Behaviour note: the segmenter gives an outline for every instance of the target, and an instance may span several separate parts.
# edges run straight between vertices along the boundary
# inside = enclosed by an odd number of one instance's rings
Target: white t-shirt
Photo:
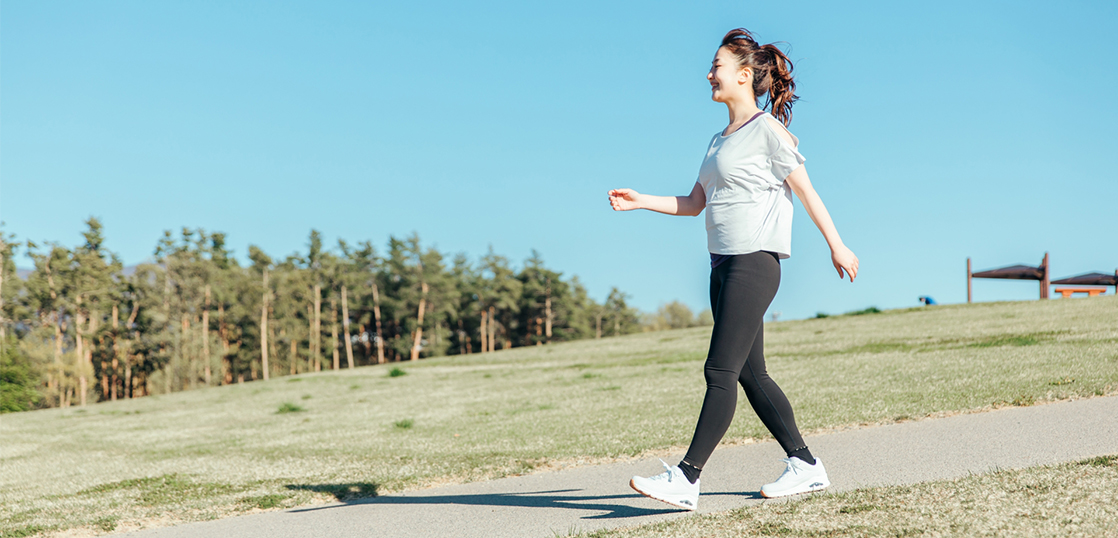
[[[713,254],[732,255],[750,253],[763,250],[777,253],[779,258],[788,258],[791,252],[792,192],[784,179],[806,160],[797,150],[798,140],[793,135],[791,144],[776,130],[783,128],[772,125],[770,113],[762,113],[728,136],[714,135],[699,172],[698,182],[703,188],[706,198],[706,224],[709,251]]]

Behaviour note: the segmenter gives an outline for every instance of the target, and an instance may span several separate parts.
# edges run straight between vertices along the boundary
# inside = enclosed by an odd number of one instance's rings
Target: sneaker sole
[[[767,494],[763,489],[760,492],[761,496],[768,499],[797,495],[821,491],[830,486],[829,482],[816,486],[805,486],[785,493],[774,495]]]
[[[698,506],[690,506],[673,501],[668,499],[657,497],[643,491],[637,487],[633,480],[630,480],[629,484],[631,488],[646,497],[689,511],[695,511]]]

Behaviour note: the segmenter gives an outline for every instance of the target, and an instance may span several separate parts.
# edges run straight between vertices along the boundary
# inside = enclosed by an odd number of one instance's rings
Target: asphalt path
[[[630,476],[658,474],[662,469],[657,458],[587,467],[395,494],[355,501],[277,511],[129,533],[143,538],[214,537],[279,538],[312,536],[351,537],[556,537],[579,531],[646,524],[685,516],[689,513],[640,495],[627,486]],[[806,439],[814,454],[825,462],[835,492],[869,486],[901,485],[991,471],[1044,465],[1118,453],[1118,397],[1111,396],[931,419],[810,436]],[[716,512],[768,501],[759,497],[758,488],[783,472],[782,452],[775,441],[717,449],[703,472],[699,512]],[[666,460],[674,465],[681,455]]]

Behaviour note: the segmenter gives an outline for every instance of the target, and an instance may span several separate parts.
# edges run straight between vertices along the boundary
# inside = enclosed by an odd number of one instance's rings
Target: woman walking
[[[649,196],[630,189],[610,190],[609,199],[614,211],[646,209],[666,214],[696,216],[706,208],[706,224],[711,262],[710,299],[715,322],[704,371],[707,389],[692,441],[683,460],[656,477],[633,477],[629,485],[644,495],[689,510],[697,509],[701,470],[731,424],[737,401],[736,384],[741,384],[754,411],[786,452],[786,471],[774,482],[763,486],[760,494],[769,498],[820,490],[830,486],[822,461],[812,455],[799,434],[789,400],[766,372],[763,350],[763,315],[779,289],[780,260],[790,256],[793,191],[829,244],[833,263],[841,279],[847,274],[852,282],[858,273],[858,258],[843,244],[821,199],[811,185],[803,163],[806,159],[797,151],[798,139],[787,130],[796,96],[791,61],[773,44],[759,45],[748,30],[738,28],[725,35],[708,72],[713,101],[727,105],[730,124],[712,138],[697,180],[689,196]],[[771,114],[756,106],[762,95]]]

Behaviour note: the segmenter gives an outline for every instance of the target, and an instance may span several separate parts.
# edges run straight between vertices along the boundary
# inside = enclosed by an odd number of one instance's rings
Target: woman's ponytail
[[[770,58],[771,66],[768,72],[769,78],[767,103],[771,105],[771,114],[786,125],[790,124],[792,117],[792,106],[798,98],[795,94],[795,82],[792,74],[793,64],[781,50],[773,44],[767,44],[760,48]]]
[[[792,117],[792,107],[798,97],[795,93],[795,84],[792,72],[793,64],[783,52],[774,44],[759,45],[748,30],[740,27],[727,33],[722,41],[722,47],[726,47],[738,60],[740,68],[750,67],[753,71],[753,90],[755,97],[767,96],[762,108],[769,108],[772,115],[786,126],[790,124]]]

